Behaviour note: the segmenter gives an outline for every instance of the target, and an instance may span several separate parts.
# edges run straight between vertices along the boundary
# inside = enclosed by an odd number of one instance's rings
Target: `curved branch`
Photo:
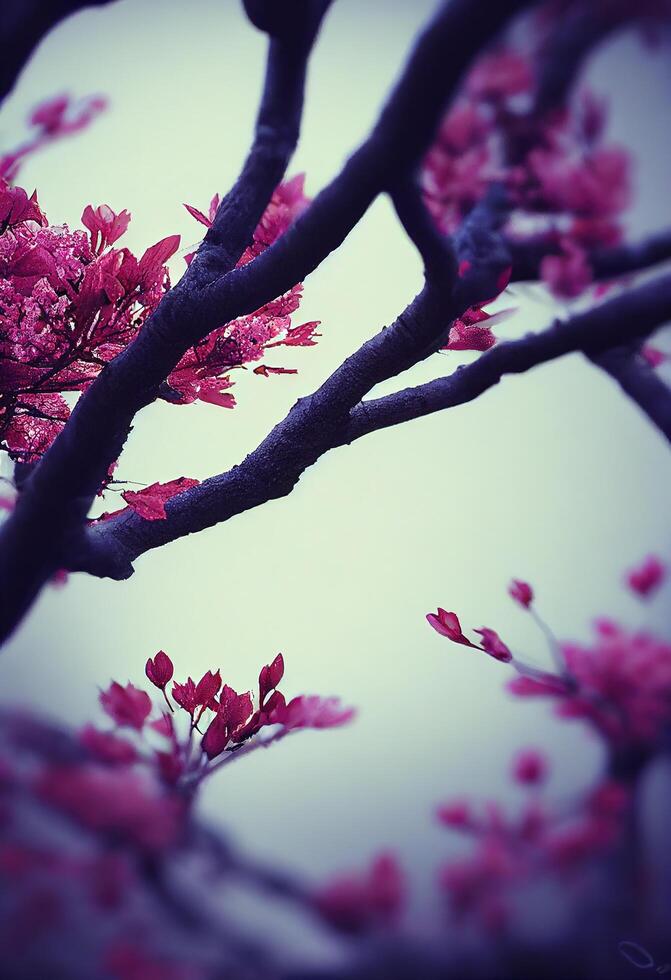
[[[592,361],[615,380],[626,394],[638,405],[652,423],[656,426],[669,442],[671,442],[671,390],[636,348],[626,347],[612,349],[591,357]]]
[[[559,321],[543,332],[498,345],[469,365],[458,369],[452,375],[378,399],[365,402],[353,410],[345,441],[349,442],[371,432],[472,401],[499,382],[505,375],[523,373],[541,364],[579,350],[592,356],[611,347],[644,338],[671,318],[671,275],[655,280],[608,301],[563,323]]]
[[[637,243],[632,243],[594,250],[587,256],[596,280],[602,280],[614,278],[643,270],[671,259],[671,228],[657,233]],[[516,242],[508,241],[513,261],[511,281],[532,281],[540,278],[540,265],[543,258],[548,255],[559,254],[560,249],[557,243],[545,241]]]
[[[448,332],[456,299],[428,286],[394,325],[378,334],[343,364],[314,395],[298,401],[286,417],[241,464],[168,501],[165,521],[147,521],[130,511],[89,528],[84,539],[67,555],[67,568],[103,577],[126,578],[133,572],[132,562],[142,554],[184,536],[225,521],[270,500],[289,495],[303,472],[325,453],[380,429],[474,400],[508,374],[521,374],[540,364],[579,350],[593,355],[612,346],[645,337],[671,317],[671,276],[653,281],[542,332],[495,347],[472,364],[458,369],[450,376],[378,399],[361,402],[361,397],[375,385],[420,359],[422,346]]]
[[[22,70],[41,41],[59,22],[69,15],[81,9],[108,5],[113,0],[4,0],[0,7],[0,36],[2,40],[2,59],[0,63],[0,104],[11,93]]]
[[[136,411],[156,398],[160,384],[188,346],[175,336],[190,315],[197,319],[199,290],[203,281],[235,266],[285,169],[298,139],[308,56],[326,3],[313,0],[321,13],[287,42],[270,40],[265,81],[253,142],[237,182],[221,203],[212,228],[187,272],[176,288],[167,293],[152,320],[152,337],[146,327],[124,353],[105,368],[79,401],[62,433],[23,483],[15,509],[0,530],[0,642],[9,635],[55,570],[65,543],[80,534],[90,506],[111,462],[120,454]]]
[[[321,193],[291,229],[253,261],[205,285],[213,270],[231,265],[233,256],[211,258],[207,239],[186,275],[164,298],[137,338],[100,373],[78,402],[66,426],[30,476],[12,514],[0,532],[0,592],[4,599],[0,619],[0,641],[10,634],[57,566],[67,543],[82,533],[84,517],[113,460],[118,458],[136,413],[156,398],[161,385],[187,349],[218,326],[263,305],[304,279],[348,234],[378,194],[403,174],[413,170],[433,135],[443,109],[472,59],[513,15],[535,0],[511,0],[493,7],[487,0],[453,0],[444,4],[434,22],[421,37],[371,136],[348,162],[339,176]],[[223,211],[232,218],[215,221],[214,239],[228,244],[239,235],[238,216],[244,223],[262,208],[260,199],[246,205],[239,197],[255,193],[245,180]],[[296,52],[291,44],[286,70],[290,72]],[[273,96],[275,87],[269,83],[264,96]],[[282,39],[272,39],[271,50],[282,43]],[[298,75],[301,92],[304,70]],[[245,234],[251,237],[253,222]]]

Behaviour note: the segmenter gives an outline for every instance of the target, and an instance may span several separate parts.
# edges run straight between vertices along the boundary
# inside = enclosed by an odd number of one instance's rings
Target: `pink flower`
[[[197,706],[196,695],[196,685],[190,676],[185,683],[181,684],[174,682],[172,690],[172,697],[176,703],[190,714],[193,715]]]
[[[303,695],[294,698],[285,705],[280,705],[276,708],[271,717],[271,723],[281,724],[288,730],[307,728],[322,729],[326,728],[339,727],[349,722],[355,715],[355,709],[342,707],[338,698],[334,697],[323,698],[317,695],[307,696]]]
[[[481,646],[484,651],[494,658],[502,662],[509,662],[513,659],[510,651],[506,644],[501,640],[497,632],[487,627],[474,631],[480,634],[483,638]]]
[[[113,682],[108,690],[100,693],[99,699],[104,711],[120,726],[131,727],[140,732],[151,711],[152,703],[148,694],[129,683],[124,688],[117,682]]]
[[[94,252],[99,252],[119,239],[127,230],[131,217],[130,213],[125,210],[117,214],[107,205],[101,205],[94,209],[91,205],[87,205],[82,214],[81,219],[85,227],[89,229],[91,236],[91,246]]]
[[[448,343],[443,349],[452,351],[471,350],[483,352],[491,348],[496,342],[496,338],[490,327],[481,325],[476,322],[466,322],[472,316],[472,312],[467,312],[463,317],[455,321],[450,330]],[[488,319],[487,314],[475,317],[475,319]],[[483,314],[483,311],[477,310],[476,314]]]
[[[533,85],[534,79],[532,68],[529,59],[521,54],[510,49],[500,49],[486,54],[479,58],[468,77],[467,84],[468,91],[477,98],[494,100],[503,99],[529,91]]]
[[[369,869],[361,873],[339,876],[316,892],[313,900],[315,907],[322,917],[344,932],[358,933],[374,926],[391,924],[397,920],[404,904],[406,889],[405,878],[394,854],[383,853],[374,859]]]
[[[229,733],[226,719],[219,714],[217,714],[210,723],[201,742],[201,747],[208,759],[212,760],[223,752],[229,740]]]
[[[43,216],[38,205],[35,192],[30,198],[22,187],[12,187],[4,186],[0,178],[0,226],[10,227],[26,221],[33,221],[42,222]]]
[[[548,255],[543,258],[540,265],[541,278],[548,286],[555,296],[569,299],[577,297],[589,286],[593,279],[593,271],[587,259],[587,255],[584,249],[566,239],[562,245],[562,252],[558,255]]]
[[[40,776],[37,783],[37,790],[41,798],[91,830],[127,839],[148,850],[161,850],[174,844],[182,825],[183,807],[180,801],[161,792],[156,784],[130,769],[118,767],[111,768],[97,765],[81,765],[74,767],[51,767]]]
[[[531,586],[526,582],[521,580],[513,579],[508,588],[509,595],[518,603],[525,608],[529,608],[534,598],[534,594]]]
[[[80,742],[90,754],[100,761],[113,765],[130,765],[138,759],[138,754],[132,743],[109,732],[103,732],[89,724],[82,729],[79,735]]]
[[[570,689],[564,680],[551,674],[546,674],[539,677],[517,676],[507,684],[509,692],[521,697],[552,696],[563,696],[569,693]]]
[[[191,478],[181,477],[163,484],[155,483],[139,491],[126,491],[121,495],[128,505],[141,517],[146,520],[160,520],[166,518],[165,504],[174,497],[191,488],[198,485],[200,481]]]
[[[641,354],[647,362],[652,368],[658,367],[668,359],[668,355],[666,353],[651,345],[647,344],[641,348]]]
[[[149,658],[146,663],[145,668],[145,673],[150,682],[161,690],[164,690],[168,682],[173,678],[174,668],[172,661],[164,651],[159,651],[153,659]]]
[[[461,627],[458,617],[454,612],[448,612],[439,606],[436,613],[430,613],[425,616],[430,625],[439,633],[456,643],[478,649],[463,633]]]
[[[537,785],[546,780],[548,772],[548,765],[546,757],[538,751],[529,749],[519,753],[515,759],[513,765],[513,777],[518,783],[526,785]]]
[[[263,667],[259,675],[259,704],[262,708],[267,695],[278,686],[284,674],[284,661],[281,653],[276,656],[271,664]]]
[[[442,805],[437,809],[436,814],[440,823],[455,829],[471,829],[474,825],[474,819],[471,810],[471,806],[467,800],[460,799]]]
[[[655,593],[667,576],[667,569],[660,559],[651,554],[637,567],[628,572],[626,579],[628,586],[641,597],[646,598]]]

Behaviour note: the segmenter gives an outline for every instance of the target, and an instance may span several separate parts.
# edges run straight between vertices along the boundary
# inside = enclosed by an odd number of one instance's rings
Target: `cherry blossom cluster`
[[[83,392],[103,368],[135,338],[171,284],[166,264],[179,248],[180,236],[170,235],[147,249],[138,260],[128,248],[116,245],[127,229],[132,215],[105,205],[86,207],[81,217],[85,230],[49,224],[36,196],[10,183],[25,156],[53,140],[80,130],[105,106],[103,100],[91,99],[79,108],[64,96],[39,106],[29,119],[36,135],[0,161],[0,446],[16,461],[33,462],[49,447],[69,417],[73,401],[63,396]],[[229,371],[258,361],[274,347],[313,346],[316,342],[318,321],[292,325],[292,316],[300,305],[302,286],[298,285],[253,313],[221,326],[184,355],[160,392],[166,401],[183,405],[198,400],[232,408],[235,404]],[[307,204],[301,174],[277,187],[239,264],[251,262],[288,228]],[[188,205],[189,212],[209,228],[220,200],[214,196],[208,216]],[[259,375],[297,373],[294,369],[258,363],[253,372]],[[153,502],[137,509],[144,516],[160,517]],[[152,485],[146,499],[170,495]],[[136,499],[130,490],[128,504]],[[175,480],[169,486],[177,493]]]
[[[227,390],[232,384],[228,372],[259,360],[274,347],[312,346],[316,344],[318,320],[292,326],[291,316],[299,307],[303,285],[299,283],[282,296],[266,304],[251,314],[236,319],[217,328],[186,354],[168,378],[169,399],[177,403],[186,403],[198,399],[229,407],[234,407],[235,399]],[[238,262],[238,267],[249,263],[279,238],[310,203],[304,192],[304,175],[300,174],[277,187],[253,235],[252,240]],[[211,200],[207,215],[192,205],[185,205],[188,212],[206,228],[211,229],[220,201],[216,194]],[[266,377],[272,374],[296,374],[296,369],[269,366],[262,363],[253,368],[255,374]],[[187,264],[191,262],[195,252],[186,255]]]
[[[471,839],[471,853],[447,860],[440,869],[439,882],[457,922],[471,921],[491,933],[500,934],[514,925],[515,915],[524,908],[525,896],[536,881],[542,881],[546,888],[555,877],[560,884],[570,880],[574,902],[581,879],[594,862],[610,854],[621,840],[631,802],[631,793],[625,782],[605,778],[574,801],[559,803],[548,800],[544,791],[550,770],[547,758],[534,748],[517,753],[511,768],[512,778],[523,792],[523,803],[512,813],[507,813],[497,801],[488,801],[479,805],[462,797],[449,800],[437,807],[436,816],[440,824]]]
[[[68,935],[77,946],[77,976],[104,976],[119,980],[205,980],[219,976],[227,949],[203,931],[201,947],[193,949],[193,922],[197,921],[199,904],[188,897],[196,884],[193,868],[206,876],[200,885],[207,890],[230,869],[210,846],[192,805],[204,779],[230,761],[300,730],[338,728],[351,720],[355,713],[336,699],[305,695],[286,700],[279,688],[285,672],[281,654],[259,671],[257,695],[238,693],[222,681],[220,671],[208,671],[196,682],[191,677],[176,682],[172,660],[162,650],[146,661],[145,673],[157,698],[137,686],[114,682],[100,693],[100,705],[113,727],[88,725],[72,735],[27,712],[0,711],[0,884],[3,894],[0,910],[3,968],[10,972],[16,962],[35,976],[48,976],[59,962],[67,973]],[[187,884],[179,884],[181,863],[191,861]],[[251,870],[251,886],[262,889]]]
[[[81,741],[94,758],[105,765],[149,769],[161,783],[191,796],[206,777],[242,754],[278,741],[291,732],[304,728],[321,729],[339,727],[353,719],[355,709],[343,707],[336,697],[298,696],[287,701],[278,688],[284,674],[284,661],[281,654],[260,670],[256,703],[250,691],[239,693],[222,681],[220,670],[208,671],[196,682],[189,676],[184,682],[173,681],[174,665],[166,652],[160,651],[146,662],[145,675],[163,697],[163,710],[158,711],[149,693],[129,683],[124,686],[115,681],[100,696],[101,706],[116,727],[106,731],[89,724],[81,731]]]
[[[509,684],[509,690],[518,697],[547,697],[556,703],[556,714],[564,718],[580,718],[589,723],[612,747],[655,744],[671,720],[671,644],[644,631],[631,631],[604,617],[595,622],[595,638],[593,644],[558,642],[534,608],[534,592],[529,584],[515,579],[509,589],[512,598],[533,616],[548,638],[556,667],[555,671],[541,670],[515,657],[496,631],[486,626],[474,631],[483,638],[476,645],[464,633],[456,614],[441,608],[427,615],[427,621],[439,633],[455,643],[483,651],[495,659],[513,666],[519,674]],[[667,569],[658,557],[650,556],[626,575],[626,585],[643,600],[650,598],[666,579]]]
[[[465,217],[495,183],[507,191],[510,216],[505,231],[509,239],[535,245],[547,253],[541,264],[541,277],[558,298],[575,298],[594,282],[588,254],[594,248],[618,244],[622,234],[622,218],[631,198],[631,159],[627,151],[606,141],[607,104],[584,88],[568,106],[539,112],[535,105],[549,40],[557,25],[554,19],[540,13],[506,41],[479,59],[465,79],[459,99],[452,105],[423,164],[422,181],[426,202],[440,229],[447,233],[456,232]],[[476,345],[469,349],[487,349]]]
[[[48,224],[34,194],[29,197],[24,189],[1,182],[0,195],[0,443],[16,461],[33,461],[45,451],[68,419],[71,409],[63,393],[83,391],[110,360],[126,347],[156,307],[170,281],[165,263],[179,246],[179,236],[169,236],[146,250],[139,260],[126,248],[113,247],[129,226],[130,215],[126,210],[117,214],[106,205],[85,208],[81,220],[90,233]]]
[[[453,921],[469,922],[497,936],[512,929],[534,884],[569,883],[574,901],[583,884],[589,889],[591,872],[623,845],[634,800],[636,773],[629,766],[618,772],[618,760],[640,761],[650,757],[671,723],[671,645],[642,632],[630,632],[604,619],[597,622],[597,640],[592,647],[558,641],[536,611],[534,590],[529,583],[515,578],[509,585],[509,596],[536,621],[550,645],[557,672],[543,671],[516,658],[495,630],[484,626],[474,631],[481,639],[476,643],[466,635],[456,614],[441,608],[425,617],[435,631],[459,646],[484,652],[494,659],[514,667],[518,673],[507,687],[518,697],[544,696],[556,701],[559,717],[587,720],[605,744],[610,765],[598,782],[576,797],[554,801],[545,795],[551,767],[546,755],[533,747],[517,752],[511,764],[510,777],[523,793],[522,804],[509,813],[495,800],[477,804],[462,795],[448,800],[436,809],[438,823],[467,837],[472,845],[470,852],[447,860],[439,870],[439,887],[446,897]],[[383,852],[359,873],[339,874],[316,890],[312,901],[320,915],[339,930],[351,933],[396,929],[409,899],[406,877],[396,856]],[[652,554],[625,575],[625,584],[642,600],[650,599],[666,580],[667,567]]]
[[[26,159],[56,140],[73,135],[87,128],[107,106],[107,99],[97,94],[77,101],[67,94],[60,94],[41,103],[35,107],[28,117],[30,132],[28,138],[15,149],[0,155],[0,178],[7,182],[14,182],[21,166]]]

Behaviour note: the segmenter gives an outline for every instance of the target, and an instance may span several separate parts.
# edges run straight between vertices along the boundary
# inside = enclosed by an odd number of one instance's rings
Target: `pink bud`
[[[518,783],[526,785],[535,785],[539,784],[545,780],[548,774],[548,764],[544,754],[532,749],[520,752],[515,759],[513,765],[513,777]]]
[[[647,597],[655,592],[665,579],[667,572],[665,565],[656,556],[650,555],[636,568],[631,570],[627,576],[627,583],[632,590],[642,597]]]
[[[509,662],[513,659],[510,651],[506,644],[501,640],[497,632],[486,627],[474,631],[478,633],[483,637],[481,648],[492,657],[502,662]]]
[[[521,580],[514,579],[510,584],[508,590],[510,596],[524,608],[528,608],[532,603],[534,596],[533,590],[529,584]]]
[[[284,662],[281,652],[275,658],[270,665],[263,666],[259,675],[259,704],[262,707],[268,693],[276,688],[282,679],[284,672]]]
[[[436,614],[432,613],[426,615],[426,618],[429,623],[436,631],[454,642],[471,647],[478,648],[463,634],[458,617],[454,612],[448,612],[439,606]]]
[[[160,689],[164,690],[168,682],[172,679],[174,671],[173,663],[165,652],[159,651],[153,659],[148,659],[145,666],[145,673],[150,682]]]

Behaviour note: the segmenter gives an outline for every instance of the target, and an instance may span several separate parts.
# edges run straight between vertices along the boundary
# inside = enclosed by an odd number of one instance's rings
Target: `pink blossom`
[[[657,591],[667,576],[667,569],[663,562],[656,556],[650,555],[637,567],[627,573],[626,580],[629,588],[643,598],[647,598]]]
[[[404,905],[406,889],[405,878],[394,854],[383,853],[374,859],[369,869],[361,873],[340,876],[321,888],[315,895],[313,900],[316,909],[323,918],[344,932],[358,933],[375,926],[390,925],[398,919]]]
[[[150,682],[160,689],[164,690],[168,682],[173,678],[174,668],[172,661],[164,651],[159,651],[153,659],[149,658],[146,663],[145,668],[145,673]]]
[[[436,814],[439,822],[447,826],[457,829],[471,829],[474,825],[474,820],[469,802],[463,799],[459,799],[442,805],[437,809]]]
[[[509,662],[513,659],[510,651],[506,644],[502,641],[497,632],[486,627],[474,631],[478,633],[483,637],[481,646],[484,651],[494,658],[502,662]]]
[[[562,252],[557,255],[547,255],[541,260],[540,271],[542,279],[556,297],[571,299],[579,295],[589,286],[593,279],[593,271],[587,259],[587,255],[584,249],[569,240],[564,240],[562,244]]]
[[[109,767],[93,765],[81,765],[69,767],[50,767],[37,780],[37,791],[42,799],[92,830],[116,835],[149,850],[161,850],[174,844],[182,826],[183,808],[179,801],[160,792],[152,781],[125,767]]]
[[[117,682],[113,682],[108,690],[101,692],[99,699],[104,711],[120,726],[130,727],[140,731],[151,711],[152,705],[148,694],[129,683],[124,688]]]
[[[281,652],[275,658],[270,665],[263,666],[259,675],[259,704],[262,708],[267,695],[278,686],[284,674],[284,662]]]
[[[461,627],[458,617],[454,612],[448,612],[439,606],[436,613],[430,613],[425,616],[430,625],[439,633],[456,643],[478,649],[463,633]]]
[[[131,217],[130,213],[124,210],[117,214],[107,205],[101,205],[94,209],[91,205],[87,205],[82,214],[81,219],[85,227],[89,229],[91,236],[91,246],[94,252],[100,252],[109,245],[114,244],[127,230]]]
[[[481,325],[477,323],[468,323],[465,318],[469,315],[465,314],[462,318],[455,321],[450,329],[449,340],[444,349],[453,351],[464,350],[486,351],[496,343],[496,338],[490,327]],[[487,318],[485,314],[483,319]]]
[[[541,753],[535,750],[529,749],[518,753],[513,764],[513,777],[519,783],[525,785],[538,785],[546,780],[548,772],[548,763],[546,757]]]
[[[499,49],[486,54],[477,60],[467,79],[467,89],[475,97],[494,100],[503,99],[529,91],[534,81],[532,68],[528,58],[512,49]]]
[[[652,368],[658,367],[668,359],[668,355],[666,353],[651,345],[647,344],[641,348],[641,354],[647,362]]]
[[[160,520],[166,518],[165,504],[174,497],[191,488],[199,485],[200,481],[191,478],[181,477],[163,484],[155,483],[139,491],[126,491],[121,495],[128,505],[141,517],[146,520]]]
[[[509,595],[519,604],[525,608],[529,608],[533,600],[534,596],[533,589],[527,582],[517,579],[513,579],[508,588]]]
[[[80,743],[98,760],[113,765],[129,765],[136,761],[138,757],[135,747],[127,740],[109,732],[100,731],[92,725],[86,725],[79,734]]]
[[[316,695],[295,697],[284,706],[280,705],[274,712],[271,721],[282,725],[288,730],[307,728],[322,729],[342,726],[350,721],[355,715],[355,709],[342,707],[338,698],[334,697],[323,698]]]
[[[227,722],[221,715],[216,714],[207,729],[201,743],[202,750],[209,759],[213,759],[223,752],[230,738]]]

